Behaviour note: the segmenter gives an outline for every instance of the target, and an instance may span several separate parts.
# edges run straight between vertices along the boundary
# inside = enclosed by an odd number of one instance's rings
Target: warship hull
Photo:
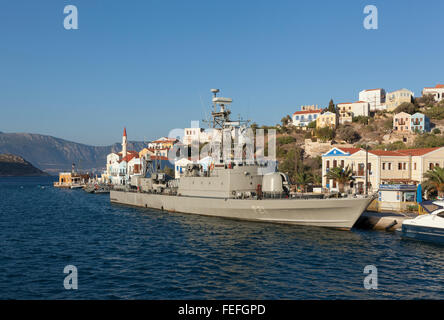
[[[365,210],[372,200],[371,198],[327,199],[264,199],[260,200],[250,199],[240,199],[182,196],[111,190],[110,199],[112,203],[175,212],[253,221],[326,227],[342,229],[350,229]]]

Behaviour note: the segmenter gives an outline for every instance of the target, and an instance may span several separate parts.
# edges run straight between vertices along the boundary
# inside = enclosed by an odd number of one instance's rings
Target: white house
[[[192,161],[186,158],[181,158],[175,162],[175,179],[176,179],[180,178],[183,173],[184,173],[186,168],[188,164],[193,163]]]
[[[200,144],[206,143],[211,141],[212,135],[211,129],[207,130],[203,128],[185,128],[184,130],[183,143],[186,145],[191,145],[193,140],[194,141],[199,141]]]
[[[305,110],[301,111],[298,111],[294,113],[293,112],[292,120],[292,124],[297,127],[307,127],[309,123],[313,122],[314,121],[318,118],[322,111],[323,110]]]
[[[369,116],[370,106],[371,105],[367,102],[363,101],[356,101],[358,102],[350,103],[341,103],[337,104],[338,111],[339,115],[339,123],[343,124],[348,122],[352,122],[352,118],[354,117],[363,116]]]
[[[444,85],[442,84],[438,84],[434,87],[425,87],[422,92],[422,95],[433,95],[435,100],[436,101],[440,101],[444,99]]]
[[[386,100],[386,93],[384,89],[380,88],[376,89],[369,89],[359,92],[359,101],[368,102],[370,105],[370,111],[374,111],[387,109],[386,108],[385,102]]]

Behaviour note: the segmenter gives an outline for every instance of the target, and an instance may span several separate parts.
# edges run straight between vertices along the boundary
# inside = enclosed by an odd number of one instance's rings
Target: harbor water
[[[361,230],[343,231],[320,228],[257,223],[164,212],[154,210],[111,205],[107,194],[89,194],[81,190],[59,189],[51,187],[55,178],[36,177],[32,178],[0,178],[0,299],[444,299],[444,246],[403,239],[397,233]],[[63,283],[66,276],[63,272],[66,265],[74,265],[78,272],[78,290],[66,290]],[[364,285],[366,265],[374,265],[377,269],[378,288],[367,290]]]

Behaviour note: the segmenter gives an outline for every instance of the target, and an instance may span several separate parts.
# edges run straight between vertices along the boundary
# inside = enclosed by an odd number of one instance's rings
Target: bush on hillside
[[[412,103],[408,102],[404,102],[395,109],[394,112],[396,114],[402,112],[408,113],[409,114],[413,114],[417,112],[418,110],[417,106],[416,106]]]
[[[439,120],[444,119],[444,100],[441,101],[441,102],[435,105],[429,109],[426,109],[424,112],[425,115],[431,119]]]
[[[427,148],[440,147],[444,146],[444,136],[440,135],[437,135],[429,133],[424,133],[426,134],[418,135],[415,139],[414,144],[415,148]]]
[[[366,125],[369,123],[370,117],[366,116],[357,116],[352,118],[352,122],[354,122]]]
[[[333,139],[335,136],[335,131],[329,127],[324,127],[316,129],[315,134],[317,138],[323,142],[329,141]]]
[[[297,139],[292,136],[282,136],[278,138],[277,137],[277,142],[279,145],[283,145],[292,143],[296,141],[296,140]]]
[[[348,125],[344,126],[341,126],[337,131],[337,136],[341,139],[349,143],[353,143],[359,140],[361,137],[358,132],[353,129],[353,127],[352,127]]]

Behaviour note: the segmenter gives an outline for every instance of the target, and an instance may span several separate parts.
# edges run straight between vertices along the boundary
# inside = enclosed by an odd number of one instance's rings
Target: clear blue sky
[[[232,112],[261,124],[277,124],[284,115],[293,113],[301,104],[317,104],[325,106],[332,97],[335,102],[356,101],[361,89],[382,87],[389,91],[405,87],[420,95],[422,87],[444,82],[444,0],[312,1],[209,0],[171,1],[162,0],[120,1],[88,0],[44,0],[40,1],[0,0],[0,132],[27,132],[47,134],[87,144],[105,145],[121,140],[122,128],[126,126],[130,140],[152,139],[167,134],[170,128],[188,127],[191,120],[202,120],[209,108],[210,88],[221,88],[223,96],[233,97]],[[76,5],[79,11],[79,29],[68,31],[63,28],[63,7],[69,4]],[[377,5],[379,12],[379,30],[363,29],[363,8],[368,4]]]

